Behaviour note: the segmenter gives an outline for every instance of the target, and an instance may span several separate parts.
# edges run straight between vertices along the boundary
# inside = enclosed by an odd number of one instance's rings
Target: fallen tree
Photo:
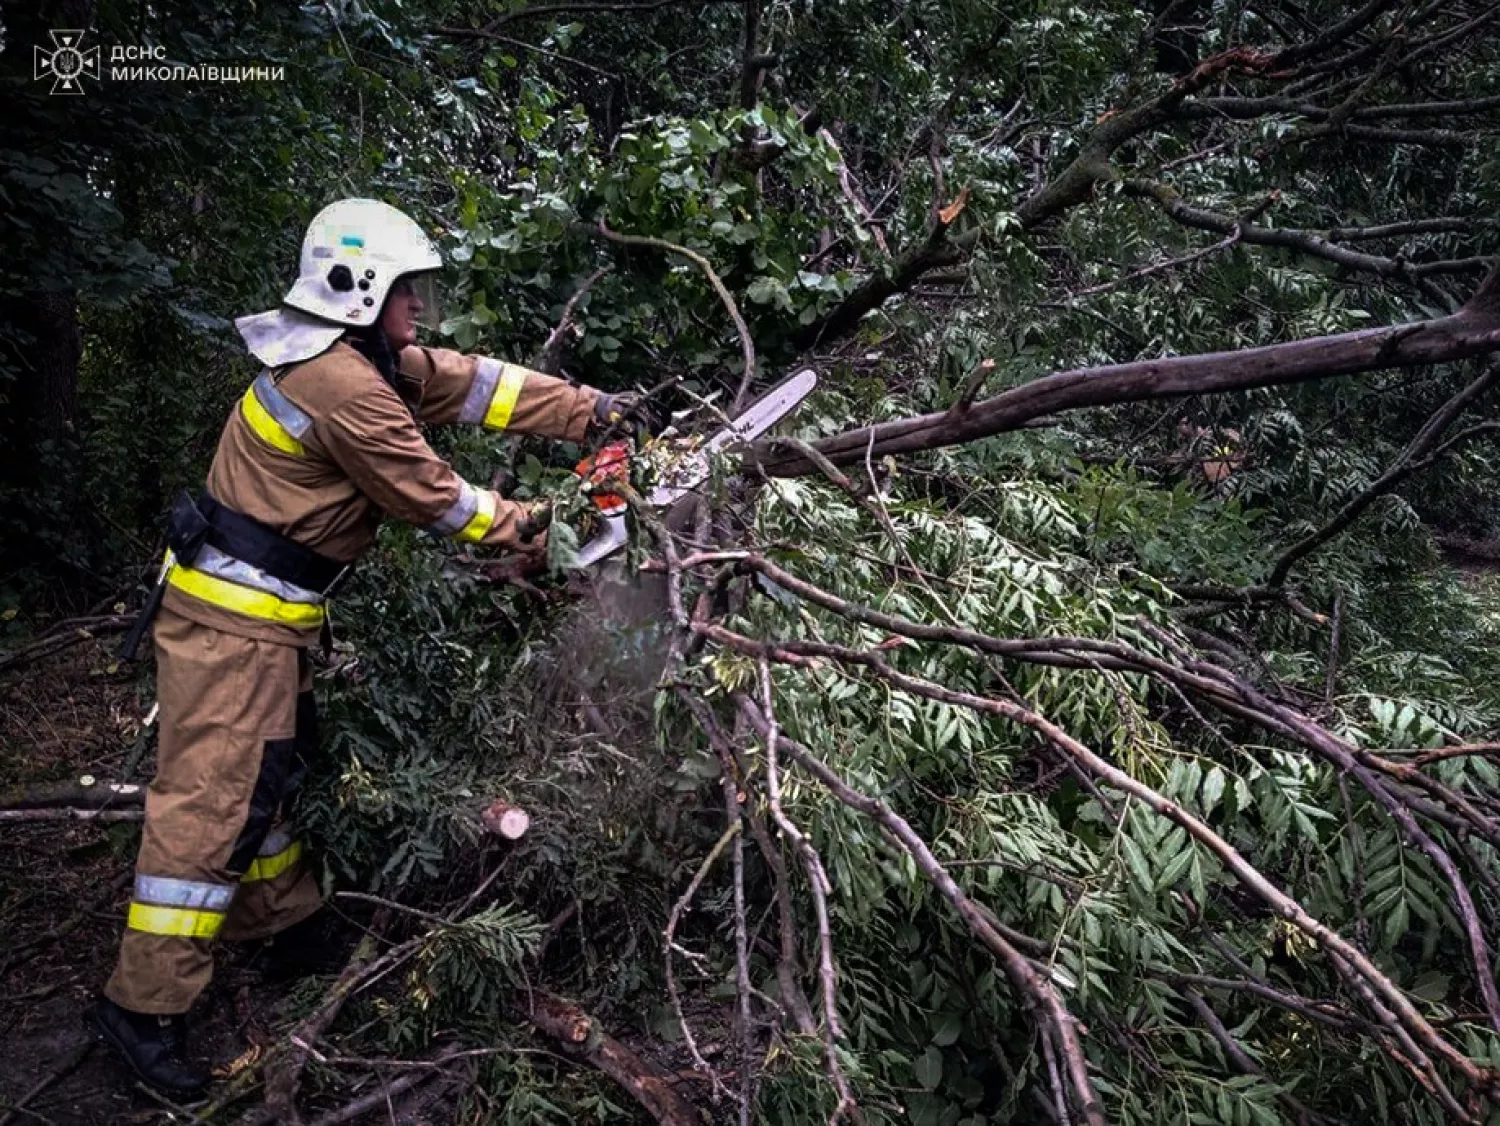
[[[851,430],[815,442],[812,447],[835,465],[857,463],[867,458],[941,448],[1016,430],[1037,419],[1084,408],[1282,385],[1393,368],[1455,362],[1500,350],[1500,271],[1494,271],[1459,313],[1432,320],[1221,353],[1146,360],[1061,372],[1038,379],[966,406]],[[757,464],[772,477],[816,472],[811,462],[794,454],[774,455],[764,444]]]
[[[444,2],[260,13],[255,48],[286,66],[285,83],[225,85],[213,114],[148,98],[53,99],[21,69],[0,162],[22,295],[66,290],[63,331],[18,352],[17,446],[56,441],[59,486],[5,494],[1,666],[25,678],[75,660],[88,683],[150,693],[73,643],[119,626],[105,588],[147,558],[164,496],[206,471],[216,428],[252,376],[218,318],[266,299],[269,244],[294,245],[303,205],[266,183],[340,183],[402,203],[439,237],[458,285],[440,343],[544,367],[611,390],[650,389],[689,434],[712,428],[792,362],[819,368],[821,388],[739,474],[731,465],[668,521],[642,508],[630,552],[597,601],[434,550],[392,525],[338,601],[339,661],[317,671],[328,723],[298,814],[343,908],[387,911],[386,931],[200,1113],[214,1119],[267,1078],[260,1120],[346,1122],[432,1076],[458,1090],[474,1122],[597,1121],[639,1111],[663,1121],[1158,1124],[1483,1123],[1496,1112],[1500,638],[1491,580],[1445,567],[1435,547],[1496,541],[1491,354],[1500,349],[1494,182],[1496,7],[1477,0],[1233,5],[762,4],[546,3],[485,17]],[[551,447],[435,431],[431,439],[476,483],[508,461],[522,496],[560,495],[553,562],[565,563],[581,497]],[[139,795],[95,786],[8,794],[0,820],[140,815]],[[167,3],[130,16],[136,33],[185,58],[235,12]],[[119,898],[124,886],[21,947],[21,960]],[[9,731],[39,723],[36,693],[6,699]],[[86,593],[38,578],[38,559],[58,564]]]

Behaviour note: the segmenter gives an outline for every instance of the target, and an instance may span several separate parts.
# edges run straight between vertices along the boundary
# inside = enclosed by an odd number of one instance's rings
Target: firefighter
[[[536,553],[545,543],[528,523],[539,514],[462,478],[428,446],[418,424],[467,423],[498,431],[580,441],[592,426],[618,421],[635,397],[600,393],[502,361],[416,345],[417,325],[437,323],[431,285],[442,259],[420,227],[402,212],[374,200],[350,199],[330,205],[314,218],[303,242],[298,278],[277,310],[237,320],[239,332],[264,369],[233,409],[222,433],[203,494],[180,497],[173,508],[154,624],[160,728],[156,775],[150,785],[132,899],[116,966],[93,1010],[94,1024],[144,1081],[175,1096],[201,1091],[210,1077],[184,1053],[183,1016],[211,979],[213,941],[280,937],[275,944],[293,955],[320,923],[318,886],[285,819],[316,743],[316,718],[307,652],[325,626],[330,590],[371,543],[387,514],[457,542]]]

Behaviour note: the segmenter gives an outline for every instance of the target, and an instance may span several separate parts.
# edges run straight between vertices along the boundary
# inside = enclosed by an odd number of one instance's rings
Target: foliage
[[[190,91],[113,83],[79,106],[31,95],[0,130],[7,302],[40,292],[73,293],[83,342],[72,431],[44,448],[8,427],[5,450],[58,469],[0,484],[0,607],[30,626],[127,586],[152,553],[165,497],[202,478],[223,416],[250,377],[229,320],[275,303],[307,218],[331,197],[354,192],[391,199],[439,232],[451,274],[444,344],[529,362],[586,279],[607,268],[576,308],[564,370],[603,388],[668,385],[673,408],[734,394],[742,346],[704,274],[679,256],[607,242],[598,227],[680,243],[710,261],[749,322],[763,388],[794,359],[814,356],[823,382],[789,429],[807,440],[949,407],[983,360],[990,394],[1065,368],[1254,346],[1425,317],[1459,304],[1476,273],[1364,271],[1243,237],[1251,225],[1313,233],[1456,216],[1450,228],[1345,242],[1418,266],[1493,252],[1500,159],[1493,109],[1450,122],[1467,140],[1364,141],[1295,109],[1160,118],[1107,153],[1108,173],[1043,225],[1024,214],[1120,114],[1165,95],[1203,59],[1331,28],[1357,5],[1167,6],[781,0],[759,12],[758,45],[777,56],[751,106],[737,100],[745,9],[712,2],[550,16],[444,0],[375,0],[284,9],[98,3],[93,27],[188,58],[231,52],[285,66],[287,81]],[[744,484],[725,463],[710,494],[735,542],[856,607],[996,638],[1116,642],[1173,669],[1207,660],[1352,748],[1406,765],[1421,750],[1488,739],[1500,725],[1496,591],[1444,562],[1436,535],[1492,536],[1497,445],[1482,434],[1408,480],[1267,591],[1281,553],[1367,489],[1476,369],[1460,364],[1117,405],[947,449],[844,466],[850,488],[816,474]],[[334,887],[358,887],[446,914],[500,862],[504,901],[435,932],[412,967],[344,1023],[351,1054],[418,1051],[440,1029],[492,1047],[465,1102],[469,1122],[628,1121],[620,1090],[541,1054],[515,1018],[520,975],[585,997],[609,1025],[668,1053],[682,1036],[661,984],[662,923],[724,829],[724,761],[685,694],[730,731],[741,814],[771,823],[768,746],[732,718],[737,692],[760,698],[757,656],[710,642],[675,666],[659,577],[578,601],[579,579],[550,575],[544,602],[391,525],[338,603],[336,659],[320,677],[327,739],[300,811]],[[1079,1021],[1089,1070],[1111,1122],[1256,1124],[1331,1117],[1436,1124],[1449,1116],[1368,1027],[1369,1008],[1330,949],[1250,892],[1200,836],[1068,762],[1034,728],[899,686],[826,656],[771,672],[778,723],[850,784],[903,816],[968,898],[1008,929]],[[720,625],[749,638],[878,652],[896,674],[1027,706],[1204,826],[1331,931],[1353,943],[1471,1060],[1500,1065],[1449,875],[1353,776],[1290,730],[1214,704],[1155,667],[1060,662],[899,637],[761,577],[692,575]],[[957,1125],[1055,1119],[1049,1049],[1027,1000],[918,863],[869,817],[782,758],[781,803],[826,868],[842,1037],[833,1055],[870,1121]],[[758,1121],[825,1122],[839,1103],[824,1042],[790,1021],[774,948],[780,863],[792,902],[800,987],[818,1002],[816,901],[797,849],[767,857],[745,837],[755,1021]],[[736,921],[729,865],[712,869],[678,933],[689,1023],[733,1041]],[[1405,67],[1355,60],[1360,104],[1485,96],[1500,76],[1495,40],[1476,35]],[[557,496],[562,518],[581,512],[572,448],[459,433],[433,439],[474,480],[509,462],[525,497]],[[1495,848],[1448,818],[1422,822],[1475,891],[1477,917],[1495,934]],[[1491,756],[1473,754],[1422,765],[1425,776],[1491,816],[1498,781]],[[536,826],[503,860],[477,829],[477,811],[501,794],[531,810]],[[1223,247],[1131,187],[1146,178],[1239,225]],[[18,405],[34,340],[22,324],[0,327],[0,394]],[[899,277],[902,254],[963,239],[958,282]],[[1290,78],[1227,70],[1202,97],[1278,96]],[[828,318],[881,279],[893,292],[840,339]],[[634,559],[660,554],[649,530],[635,527]],[[933,227],[938,208],[963,201],[948,230]],[[497,38],[455,34],[499,17]],[[1367,35],[1405,35],[1380,14]]]

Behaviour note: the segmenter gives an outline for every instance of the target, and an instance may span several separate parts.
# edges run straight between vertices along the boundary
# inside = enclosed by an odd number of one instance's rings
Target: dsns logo
[[[53,83],[50,93],[79,95],[83,94],[82,77],[100,80],[100,47],[95,46],[85,51],[79,48],[86,32],[82,30],[53,30],[49,32],[54,48],[49,52],[39,45],[34,50],[34,80],[52,76]]]

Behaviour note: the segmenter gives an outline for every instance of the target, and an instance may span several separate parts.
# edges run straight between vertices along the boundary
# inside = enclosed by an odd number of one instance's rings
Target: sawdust
[[[650,744],[652,737],[651,704],[668,652],[668,637],[665,580],[653,575],[624,579],[623,567],[605,567],[599,577],[577,580],[588,584],[587,594],[556,628],[545,649],[531,667],[530,676],[538,722],[555,723],[559,712],[575,712],[587,729],[618,744]]]

